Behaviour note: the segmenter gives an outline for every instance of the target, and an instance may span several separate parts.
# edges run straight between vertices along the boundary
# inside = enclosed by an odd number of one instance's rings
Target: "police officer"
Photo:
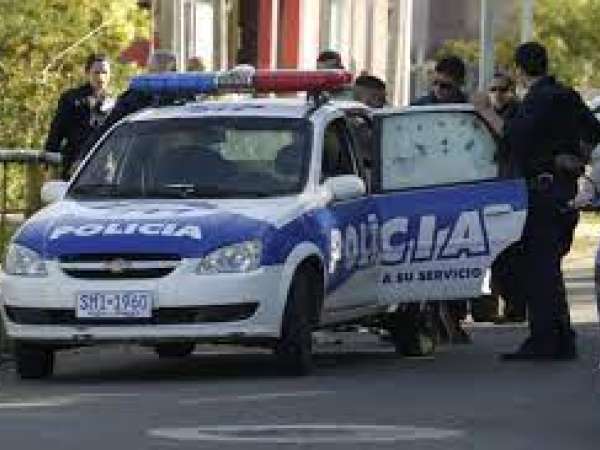
[[[102,125],[94,130],[89,136],[83,147],[87,153],[104,133],[120,120],[128,115],[136,112],[148,107],[174,103],[179,99],[172,96],[156,96],[149,93],[128,89],[117,98],[115,106]],[[156,73],[173,72],[177,70],[176,65],[176,57],[173,52],[161,50],[157,50],[149,56],[147,68],[149,73]]]
[[[465,82],[466,68],[462,59],[456,56],[450,55],[441,59],[436,63],[429,93],[413,102],[413,106],[421,106],[454,103],[465,103],[469,101],[462,89]],[[435,305],[435,309],[440,308],[439,316],[434,319],[435,327],[439,333],[439,338],[444,341],[449,339],[452,343],[467,344],[471,342],[470,336],[462,326],[461,321],[465,319],[467,314],[467,301],[453,301],[445,304]],[[423,318],[419,312],[419,321],[424,322]]]
[[[84,144],[91,134],[102,125],[114,103],[113,99],[108,96],[108,86],[110,78],[110,64],[105,55],[93,54],[86,59],[85,71],[88,78],[87,82],[79,87],[68,90],[62,94],[59,100],[57,110],[51,124],[45,147],[45,151],[61,153],[63,159],[62,178],[67,179],[74,169],[76,162],[82,158]]]
[[[508,151],[517,159],[528,186],[529,202],[528,214],[522,238],[525,264],[529,271],[523,288],[528,307],[530,336],[516,352],[502,355],[504,360],[563,360],[577,358],[575,334],[571,327],[563,275],[561,269],[561,259],[569,250],[578,217],[577,212],[568,207],[568,203],[577,193],[577,180],[582,168],[581,141],[593,144],[600,141],[600,125],[577,93],[561,84],[548,74],[548,58],[546,49],[538,43],[530,42],[517,47],[515,61],[520,81],[529,89],[515,116],[505,122],[492,109],[478,102],[474,104],[497,130],[503,129]]]

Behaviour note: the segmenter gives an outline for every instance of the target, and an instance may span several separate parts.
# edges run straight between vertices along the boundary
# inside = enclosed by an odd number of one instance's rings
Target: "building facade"
[[[176,51],[178,59],[178,68],[184,71],[191,57],[200,57],[207,70],[223,70],[241,63],[251,64],[259,68],[287,68],[314,69],[319,51],[331,48],[340,52],[345,67],[355,74],[367,72],[386,80],[389,87],[390,100],[397,104],[407,103],[409,94],[410,43],[413,0],[152,0],[155,47]]]
[[[481,0],[144,0],[152,6],[154,29],[154,46],[177,53],[179,70],[186,70],[190,58],[199,57],[207,70],[223,70],[241,63],[247,63],[259,68],[290,68],[315,69],[317,56],[321,50],[332,49],[340,52],[345,67],[355,74],[366,72],[377,76],[387,82],[390,102],[394,104],[406,104],[411,96],[420,95],[428,87],[427,75],[420,69],[434,56],[441,45],[449,39],[478,39],[480,33],[481,11]],[[514,26],[518,0],[495,0],[494,4],[496,33],[504,33],[510,26]]]

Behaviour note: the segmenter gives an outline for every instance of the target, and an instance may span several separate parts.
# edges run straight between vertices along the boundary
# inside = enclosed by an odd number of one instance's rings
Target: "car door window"
[[[351,151],[351,145],[348,133],[342,120],[336,120],[327,126],[324,133],[323,148],[322,167],[321,165],[322,180],[333,177],[343,175],[353,175],[357,174],[356,167]]]
[[[410,111],[386,119],[382,124],[380,155],[380,179],[382,191],[387,191],[479,181],[496,178],[498,174],[498,169],[495,159],[497,148],[496,140],[483,120],[473,112],[443,111],[432,111],[415,112]]]

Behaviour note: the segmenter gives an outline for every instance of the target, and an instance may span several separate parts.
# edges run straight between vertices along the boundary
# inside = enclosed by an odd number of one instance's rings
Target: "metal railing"
[[[24,220],[41,208],[42,204],[40,195],[43,182],[48,179],[57,178],[62,156],[56,153],[50,153],[33,150],[15,149],[0,149],[0,254],[3,258],[7,245],[13,233]],[[2,321],[0,319],[0,352],[8,350],[8,343],[4,336]]]

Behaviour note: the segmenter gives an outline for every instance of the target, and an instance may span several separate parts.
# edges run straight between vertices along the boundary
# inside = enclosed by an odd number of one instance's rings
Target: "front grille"
[[[177,255],[169,254],[84,254],[82,255],[64,255],[59,258],[59,266],[64,273],[71,277],[81,279],[148,279],[165,277],[175,270],[182,259]]]
[[[85,325],[104,326],[142,325],[198,324],[203,323],[234,322],[248,319],[254,315],[258,307],[258,302],[223,305],[214,305],[194,307],[166,308],[160,308],[153,310],[152,318],[119,318],[81,319],[76,317],[74,309],[49,309],[5,306],[6,314],[11,321],[18,324],[29,325]]]

